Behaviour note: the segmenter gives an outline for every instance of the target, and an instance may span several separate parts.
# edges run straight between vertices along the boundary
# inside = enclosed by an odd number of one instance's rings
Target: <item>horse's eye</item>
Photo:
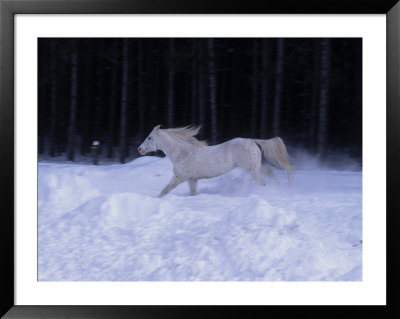
[[[153,139],[151,138],[153,137],[148,137],[149,140]]]

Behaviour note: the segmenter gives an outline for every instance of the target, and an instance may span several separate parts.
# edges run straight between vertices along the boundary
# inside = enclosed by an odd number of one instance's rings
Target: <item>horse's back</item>
[[[230,140],[226,142],[232,150],[233,149],[243,151],[253,151],[253,150],[258,148],[253,139],[245,138],[238,137]]]

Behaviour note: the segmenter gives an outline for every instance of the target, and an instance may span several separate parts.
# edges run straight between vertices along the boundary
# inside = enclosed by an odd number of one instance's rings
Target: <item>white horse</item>
[[[188,181],[191,195],[195,195],[197,182],[199,179],[212,178],[223,174],[237,167],[241,167],[250,173],[256,182],[262,185],[266,185],[259,173],[263,172],[275,178],[272,170],[262,166],[262,153],[268,162],[279,168],[286,170],[288,178],[290,181],[292,167],[288,159],[286,148],[281,138],[277,137],[265,140],[242,138],[235,138],[219,145],[208,146],[206,142],[197,140],[194,136],[198,133],[200,128],[191,126],[167,129],[161,129],[159,124],[152,131],[142,144],[138,148],[139,154],[144,155],[148,152],[159,150],[163,151],[173,164],[173,169],[174,175],[171,181],[162,191],[159,196],[163,196],[183,182]]]

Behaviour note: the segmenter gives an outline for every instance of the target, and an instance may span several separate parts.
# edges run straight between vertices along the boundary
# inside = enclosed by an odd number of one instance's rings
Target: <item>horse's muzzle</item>
[[[146,153],[140,146],[138,149],[138,152],[142,155],[144,155]]]

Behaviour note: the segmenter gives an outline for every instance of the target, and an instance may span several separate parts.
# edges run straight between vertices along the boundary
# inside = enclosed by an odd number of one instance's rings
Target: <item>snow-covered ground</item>
[[[240,168],[222,176],[198,182],[198,195],[190,197],[187,183],[181,185],[163,198],[156,197],[172,176],[172,165],[167,158],[145,156],[123,165],[116,164],[100,166],[73,164],[39,163],[39,234],[39,280],[48,281],[279,281],[362,281],[362,173],[358,171],[340,171],[307,168],[297,169],[292,184],[287,182],[284,172],[275,169],[277,181],[265,176],[266,186],[259,186]]]

